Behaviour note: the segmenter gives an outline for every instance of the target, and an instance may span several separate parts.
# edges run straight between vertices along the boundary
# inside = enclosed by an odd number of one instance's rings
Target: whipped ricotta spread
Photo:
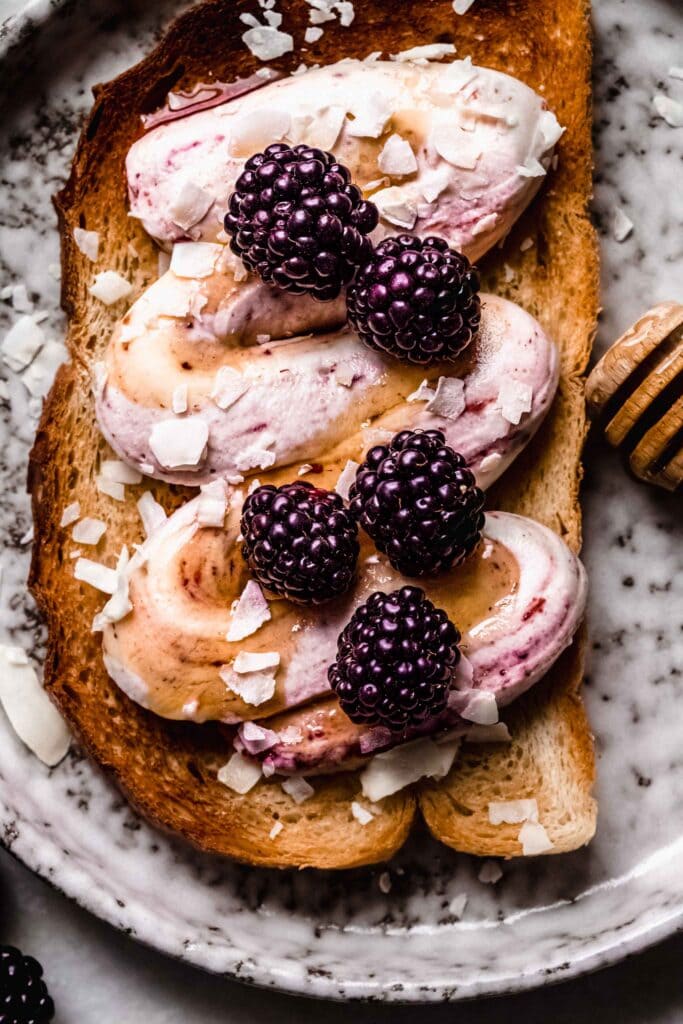
[[[131,214],[140,218],[147,232],[165,246],[182,239],[224,241],[223,220],[230,192],[248,157],[273,142],[304,143],[331,151],[350,169],[354,180],[379,207],[381,215],[380,234],[408,228],[421,235],[438,234],[475,260],[505,235],[539,188],[562,130],[543,98],[519,80],[498,71],[473,65],[469,59],[445,63],[347,60],[280,79],[218,105],[157,125],[130,148],[126,163]]]
[[[384,434],[415,427],[443,429],[448,443],[463,454],[484,488],[500,475],[529,440],[548,411],[557,387],[559,366],[556,348],[537,322],[516,304],[492,295],[483,295],[480,333],[458,362],[423,368],[404,365],[365,346],[350,328],[287,338],[288,332],[299,328],[307,310],[325,305],[311,301],[304,311],[301,297],[264,289],[256,327],[268,325],[271,333],[267,342],[257,344],[248,286],[236,289],[229,273],[226,300],[221,297],[224,277],[218,273],[202,282],[181,279],[169,271],[140,298],[117,328],[107,351],[106,368],[96,395],[97,417],[106,439],[124,460],[147,474],[170,482],[199,485],[221,476],[229,478],[275,466],[345,456],[356,460]],[[207,297],[206,311],[196,317],[171,312],[186,307],[199,293]],[[182,413],[173,412],[179,388],[183,389]],[[516,394],[521,400],[512,416],[508,407]]]
[[[380,730],[354,725],[341,712],[329,689],[326,670],[335,658],[337,638],[355,608],[376,590],[394,590],[405,580],[364,539],[356,584],[346,596],[318,608],[299,607],[283,599],[269,601],[269,617],[262,616],[249,635],[231,642],[226,639],[232,624],[231,604],[245,589],[249,576],[239,550],[239,503],[232,502],[223,529],[201,527],[198,520],[198,498],[176,511],[145,543],[143,558],[127,579],[132,611],[120,621],[105,626],[103,634],[105,661],[110,675],[133,700],[167,718],[234,723],[258,720],[268,728],[269,745],[251,743],[249,732],[241,732],[237,744],[248,753],[258,754],[277,772],[317,771],[336,766],[354,766],[355,759],[396,742]],[[507,705],[537,681],[570,642],[584,611],[586,587],[584,568],[559,537],[544,526],[519,516],[499,512],[487,514],[483,543],[467,564],[448,574],[421,582],[432,602],[445,609],[462,632],[463,659],[455,677],[447,712],[414,735],[455,728],[467,732],[467,710],[475,696],[498,708]],[[263,675],[268,675],[269,688],[263,689]]]

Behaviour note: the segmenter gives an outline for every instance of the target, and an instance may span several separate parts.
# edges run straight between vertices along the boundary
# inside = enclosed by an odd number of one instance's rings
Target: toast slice
[[[216,773],[229,754],[217,727],[179,724],[157,718],[126,698],[108,678],[102,662],[99,636],[89,630],[102,596],[74,579],[68,534],[58,525],[64,505],[80,500],[82,513],[104,519],[109,526],[93,557],[111,565],[122,546],[142,539],[135,501],[146,486],[169,512],[191,495],[186,488],[151,482],[127,489],[127,501],[117,502],[98,492],[95,482],[99,461],[109,453],[95,422],[90,380],[122,308],[105,306],[87,292],[95,270],[72,241],[76,225],[101,232],[98,269],[116,269],[133,282],[136,296],[157,277],[157,251],[136,220],[127,217],[124,157],[140,128],[140,115],[161,105],[169,88],[187,89],[210,74],[226,82],[256,71],[258,63],[241,41],[243,3],[209,0],[180,17],[146,60],[95,92],[95,104],[81,136],[69,180],[56,199],[62,242],[62,303],[69,319],[68,344],[72,361],[62,367],[45,405],[30,463],[29,482],[36,524],[30,584],[50,629],[44,683],[90,755],[107,771],[145,817],[206,850],[264,866],[348,867],[387,860],[404,841],[419,807],[434,835],[449,845],[475,854],[510,856],[521,852],[514,827],[488,825],[487,800],[535,796],[556,853],[576,848],[591,839],[595,826],[592,741],[579,693],[582,668],[581,644],[576,643],[545,680],[506,714],[514,736],[512,746],[465,746],[447,780],[392,796],[369,825],[362,826],[351,816],[350,803],[360,788],[357,773],[343,773],[318,779],[315,796],[298,807],[275,785],[262,783],[242,797],[217,782]],[[271,63],[289,72],[302,62],[326,63],[380,49],[392,53],[426,42],[455,42],[459,56],[509,72],[543,93],[567,130],[559,146],[559,167],[502,247],[482,260],[483,286],[519,302],[538,318],[562,349],[562,376],[559,397],[535,441],[490,493],[487,505],[531,516],[561,533],[574,551],[580,547],[580,458],[585,432],[582,374],[586,367],[597,317],[598,275],[596,239],[586,211],[591,189],[589,0],[479,0],[464,17],[455,15],[450,0],[435,0],[418,6],[387,0],[357,2],[352,27],[329,21],[319,42],[301,54],[309,7],[295,0],[279,0],[285,26],[295,37],[295,51]],[[276,820],[284,826],[275,840],[269,835]]]

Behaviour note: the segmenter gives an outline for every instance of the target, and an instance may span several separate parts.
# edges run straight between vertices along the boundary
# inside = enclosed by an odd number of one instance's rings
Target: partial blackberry
[[[358,265],[370,258],[372,248],[368,235],[378,223],[378,211],[374,204],[363,199],[361,191],[352,183],[349,170],[330,153],[303,145],[292,148],[277,142],[248,159],[229,199],[229,209],[224,221],[226,231],[231,237],[231,249],[241,257],[247,268],[259,274],[263,280],[293,293],[308,292],[321,301],[334,299],[352,278]]]
[[[347,293],[348,319],[365,343],[372,348],[410,363],[424,365],[439,361],[452,361],[467,347],[478,332],[480,321],[479,275],[465,256],[450,248],[442,237],[428,237],[423,240],[410,233],[384,239],[360,268]]]
[[[271,485],[259,486],[246,500],[242,510],[241,528],[244,539],[243,554],[255,579],[263,586],[275,593],[301,603],[320,603],[345,593],[353,580],[359,549],[356,524],[339,494],[318,488],[304,480],[276,487]]]
[[[385,726],[395,733],[400,733],[442,713],[446,708],[451,678],[460,658],[459,647],[460,633],[443,610],[436,608],[419,587],[406,586],[389,594],[377,592],[358,608],[339,637],[336,662],[328,669],[328,679],[344,711],[353,722]]]
[[[414,431],[405,430],[395,435],[390,444],[372,447],[359,468],[349,493],[351,512],[396,569],[404,575],[413,577],[442,572],[460,564],[470,555],[479,542],[484,522],[484,494],[478,487],[462,456],[445,443],[445,436],[440,430]]]
[[[53,1019],[55,1008],[42,977],[43,969],[39,962],[31,956],[25,956],[13,946],[0,946],[0,1024],[45,1024]]]

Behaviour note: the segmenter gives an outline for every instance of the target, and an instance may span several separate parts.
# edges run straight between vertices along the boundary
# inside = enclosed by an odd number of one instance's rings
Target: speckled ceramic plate
[[[592,846],[573,855],[503,865],[503,879],[494,887],[476,881],[477,864],[417,834],[379,882],[381,870],[334,874],[264,872],[204,857],[145,826],[92,766],[75,752],[50,773],[19,745],[0,716],[0,835],[15,855],[88,909],[140,940],[208,969],[269,986],[320,996],[422,1000],[453,999],[524,988],[598,967],[657,940],[683,925],[683,763],[680,754],[683,577],[680,503],[629,482],[613,457],[595,445],[588,451],[585,558],[591,575],[591,649],[586,694],[599,752],[599,831]],[[681,61],[676,44],[683,22],[667,0],[653,0],[646,8],[601,0],[595,11],[597,36],[598,221],[605,225],[603,345],[655,300],[680,298],[681,193],[675,186],[683,148],[683,134],[651,118],[651,96],[660,89],[683,100],[683,83],[665,77],[668,66]],[[19,35],[21,46],[6,57],[4,82],[12,82],[12,103],[2,122],[3,181],[7,182],[0,208],[3,282],[24,279],[55,333],[61,329],[56,285],[47,268],[58,256],[50,199],[68,165],[80,115],[89,104],[89,86],[137,59],[178,4],[165,0],[123,20],[110,3],[66,1],[33,36]],[[24,588],[27,552],[20,542],[29,522],[22,480],[36,412],[19,381],[10,378],[11,406],[2,405],[3,542],[2,632],[40,655],[42,635]],[[614,205],[623,205],[636,227],[622,246],[610,238]],[[462,921],[453,919],[448,903],[463,891],[470,898]],[[666,199],[655,210],[649,201],[653,190]]]

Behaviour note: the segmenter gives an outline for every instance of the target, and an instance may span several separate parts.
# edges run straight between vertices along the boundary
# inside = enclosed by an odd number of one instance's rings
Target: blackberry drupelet
[[[419,587],[406,586],[390,594],[376,592],[358,608],[339,637],[336,662],[328,669],[329,681],[344,711],[353,722],[385,726],[395,733],[403,732],[445,711],[451,679],[460,658],[459,647],[460,633],[443,610],[436,608]]]
[[[244,539],[243,554],[253,576],[261,585],[278,594],[300,603],[320,603],[341,595],[349,588],[353,579],[359,551],[356,524],[339,494],[318,488],[305,481],[298,481],[277,487],[270,485],[259,486],[246,500],[242,510],[241,528]]]
[[[452,361],[468,346],[477,333],[480,321],[479,275],[465,256],[450,248],[444,239],[437,237],[420,238],[410,233],[384,239],[374,250],[369,260],[362,265],[347,292],[348,319],[365,343],[372,348],[413,364],[425,365],[438,361]]]
[[[224,222],[226,231],[231,237],[231,249],[241,257],[247,268],[259,274],[263,280],[293,293],[308,292],[321,301],[334,299],[352,278],[359,264],[370,258],[372,248],[368,235],[378,223],[378,211],[374,204],[363,199],[361,191],[352,183],[349,170],[330,153],[303,145],[292,148],[277,142],[250,157],[236,182]]]
[[[478,543],[484,523],[483,507],[484,498],[462,456],[446,444],[444,435],[440,430],[414,431],[405,430],[395,435],[390,444],[372,447],[359,468],[349,493],[351,512],[395,568],[404,575],[413,577],[441,572],[460,564],[470,555]]]
[[[37,960],[30,956],[25,956],[13,946],[0,946],[0,1024],[45,1024],[54,1018],[54,1005],[42,977],[43,969]]]

